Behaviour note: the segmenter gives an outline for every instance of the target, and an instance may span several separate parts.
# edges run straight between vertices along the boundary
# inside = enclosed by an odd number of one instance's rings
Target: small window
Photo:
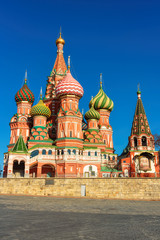
[[[104,159],[106,159],[106,154],[104,154]]]
[[[142,140],[142,146],[147,146],[147,138],[144,136],[143,135],[141,142]]]
[[[64,150],[62,148],[61,154],[63,155],[64,154]]]
[[[67,151],[69,155],[71,154],[71,150],[69,148]]]
[[[123,163],[126,163],[126,161],[123,161]]]
[[[74,148],[73,153],[76,154],[76,150]]]
[[[110,156],[108,156],[108,160],[110,160]]]
[[[92,166],[90,164],[89,169],[89,171],[92,171]]]
[[[112,158],[113,162],[115,160],[115,156],[113,156]]]
[[[48,155],[52,155],[52,150],[49,150],[48,153]]]
[[[91,154],[89,150],[88,155],[89,157]]]
[[[134,137],[134,147],[137,147],[137,139],[138,138]]]
[[[42,151],[42,155],[46,155],[46,150],[43,149]]]
[[[60,151],[58,149],[57,151],[57,155],[60,155]]]
[[[95,152],[95,156],[97,156],[97,152]]]
[[[39,150],[35,150],[31,152],[30,158],[37,156],[39,154]]]
[[[72,137],[72,131],[70,131],[70,137]]]

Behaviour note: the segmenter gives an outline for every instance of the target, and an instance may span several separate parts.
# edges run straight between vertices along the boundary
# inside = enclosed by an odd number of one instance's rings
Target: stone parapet
[[[11,178],[2,178],[0,181],[0,194],[30,195],[41,196],[71,197],[80,197],[84,195],[89,198],[110,199],[122,199],[145,200],[160,200],[160,178],[106,178],[108,179],[100,178],[39,178],[19,178],[15,179]]]

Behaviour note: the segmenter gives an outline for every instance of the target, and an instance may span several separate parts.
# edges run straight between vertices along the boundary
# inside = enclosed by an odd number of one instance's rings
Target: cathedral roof
[[[68,95],[75,95],[81,98],[82,97],[84,92],[82,87],[78,81],[73,78],[69,70],[68,70],[67,74],[58,84],[55,91],[57,96]]]
[[[90,108],[93,103],[93,106],[96,110],[101,109],[105,109],[111,111],[113,110],[113,105],[114,107],[113,101],[107,96],[103,90],[102,86],[102,82],[100,82],[100,89],[97,95],[90,101],[89,106]]]
[[[134,135],[139,135],[144,133],[148,135],[152,134],[151,133],[151,131],[149,125],[144,108],[141,98],[141,92],[138,90],[137,92],[138,98],[135,112],[133,122],[132,124],[131,135],[136,134]]]
[[[94,109],[93,104],[90,109],[88,109],[90,110],[86,112],[85,117],[86,120],[93,119],[99,120],[100,118],[100,114]]]
[[[57,50],[57,55],[54,65],[53,70],[52,68],[51,77],[54,74],[61,75],[65,75],[67,70],[66,64],[64,59],[63,52],[63,46],[65,43],[64,39],[62,39],[61,34],[60,32],[60,37],[56,40]]]
[[[51,112],[49,108],[45,105],[42,99],[42,95],[41,94],[40,100],[37,105],[36,105],[31,108],[31,112],[30,113],[32,117],[35,116],[39,115],[42,116],[46,116],[48,119],[51,115]]]
[[[23,137],[20,133],[20,135],[16,143],[11,152],[20,153],[28,153],[28,150],[26,144],[24,142]]]
[[[16,102],[27,101],[31,103],[35,102],[34,101],[34,96],[30,89],[28,88],[27,83],[27,75],[25,78],[25,82],[22,88],[16,93],[15,98]]]

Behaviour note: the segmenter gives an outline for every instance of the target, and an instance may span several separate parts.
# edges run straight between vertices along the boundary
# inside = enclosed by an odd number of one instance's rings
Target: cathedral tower
[[[34,96],[30,89],[28,88],[27,83],[27,71],[25,74],[25,82],[21,89],[16,93],[15,98],[17,105],[17,113],[11,118],[10,127],[11,128],[10,143],[8,147],[10,151],[11,147],[12,148],[17,141],[20,135],[20,131],[22,135],[25,143],[26,143],[29,137],[30,133],[30,129],[32,125],[31,117],[30,113],[31,107],[34,101]]]
[[[65,42],[61,35],[61,31],[59,37],[56,41],[57,51],[57,55],[54,66],[49,77],[48,77],[45,95],[44,99],[44,103],[50,108],[51,112],[51,117],[49,118],[47,122],[50,124],[50,137],[53,139],[57,138],[56,137],[56,128],[57,128],[55,120],[56,118],[56,116],[59,110],[59,98],[58,100],[55,93],[55,89],[57,85],[66,75],[67,68],[65,62],[63,54],[63,47],[65,43]]]
[[[102,85],[102,73],[100,76],[100,89],[98,93],[90,102],[89,106],[90,108],[93,104],[94,109],[100,114],[99,124],[100,132],[102,135],[103,142],[105,143],[106,147],[108,150],[108,152],[112,153],[114,152],[113,145],[113,140],[112,135],[113,133],[112,128],[109,122],[110,113],[113,109],[113,107],[114,105],[112,100],[107,96],[103,90]]]
[[[131,134],[129,138],[129,142],[127,147],[123,152],[119,158],[119,162],[121,166],[124,176],[139,177],[158,177],[159,175],[159,158],[158,153],[155,149],[154,144],[154,137],[151,133],[150,127],[147,118],[141,98],[141,92],[138,88],[137,95],[138,97],[133,121],[131,130]]]
[[[61,147],[63,146],[67,146],[82,147],[83,143],[82,122],[82,115],[79,109],[79,101],[80,99],[83,95],[83,89],[79,82],[72,77],[70,70],[70,59],[69,57],[68,64],[68,69],[67,74],[58,84],[56,88],[56,95],[57,97],[60,101],[60,107],[57,118],[57,134],[56,145]]]

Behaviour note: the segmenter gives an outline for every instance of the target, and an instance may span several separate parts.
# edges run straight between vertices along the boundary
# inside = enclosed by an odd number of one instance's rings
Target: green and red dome
[[[16,102],[27,101],[31,103],[35,102],[34,101],[34,96],[30,89],[28,87],[26,82],[25,82],[22,88],[17,92],[15,96],[15,100]]]

